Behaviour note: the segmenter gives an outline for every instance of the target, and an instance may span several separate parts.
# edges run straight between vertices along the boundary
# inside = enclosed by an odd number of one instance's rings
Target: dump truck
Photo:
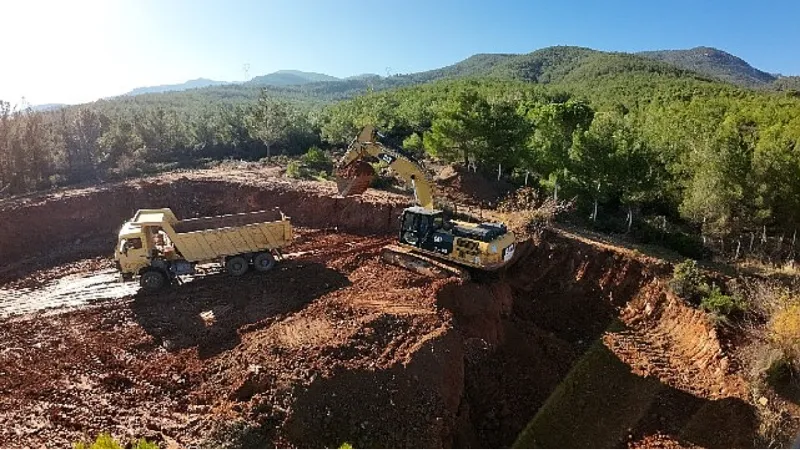
[[[194,274],[197,264],[211,262],[221,263],[227,273],[233,276],[241,276],[251,268],[260,272],[266,272],[274,267],[278,258],[282,258],[281,249],[292,242],[293,230],[289,218],[279,211],[263,211],[179,220],[169,208],[157,209],[141,209],[121,227],[115,252],[115,262],[123,280],[130,280],[138,276],[141,287],[148,291],[156,291],[177,280],[179,276]]]

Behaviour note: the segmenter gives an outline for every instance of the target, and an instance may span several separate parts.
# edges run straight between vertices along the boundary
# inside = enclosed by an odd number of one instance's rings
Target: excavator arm
[[[412,186],[417,203],[427,210],[433,210],[434,206],[433,201],[432,183],[428,176],[416,162],[401,154],[385,147],[377,141],[377,131],[371,126],[366,126],[351,143],[336,170],[339,177],[337,183],[340,195],[359,195],[365,191],[374,176],[374,170],[367,164],[356,170],[355,164],[362,161],[367,155],[374,157],[384,162],[408,184]]]

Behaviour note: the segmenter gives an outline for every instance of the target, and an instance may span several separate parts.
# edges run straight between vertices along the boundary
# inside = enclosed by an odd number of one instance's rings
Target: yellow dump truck
[[[290,244],[293,238],[293,231],[289,218],[279,211],[265,211],[181,220],[177,219],[170,209],[139,209],[132,219],[124,223],[119,232],[115,255],[116,265],[125,281],[137,276],[143,289],[155,291],[176,280],[179,275],[193,274],[197,263],[220,262],[231,276],[241,276],[251,268],[264,273],[276,265],[276,258],[281,256],[280,249]]]

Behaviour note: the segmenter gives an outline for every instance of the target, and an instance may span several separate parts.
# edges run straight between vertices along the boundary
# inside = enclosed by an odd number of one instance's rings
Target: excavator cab
[[[401,217],[401,223],[399,239],[401,243],[419,248],[428,251],[447,255],[453,252],[454,235],[449,231],[449,222],[445,219],[442,211],[436,210],[430,210],[418,206],[405,209]]]

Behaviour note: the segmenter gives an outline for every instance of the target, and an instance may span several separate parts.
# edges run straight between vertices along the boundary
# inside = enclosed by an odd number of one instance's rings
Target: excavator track
[[[471,278],[469,273],[466,269],[456,265],[448,264],[439,260],[426,256],[408,248],[396,245],[387,245],[381,249],[381,259],[387,263],[402,267],[432,278],[443,278],[456,277],[468,282]]]

